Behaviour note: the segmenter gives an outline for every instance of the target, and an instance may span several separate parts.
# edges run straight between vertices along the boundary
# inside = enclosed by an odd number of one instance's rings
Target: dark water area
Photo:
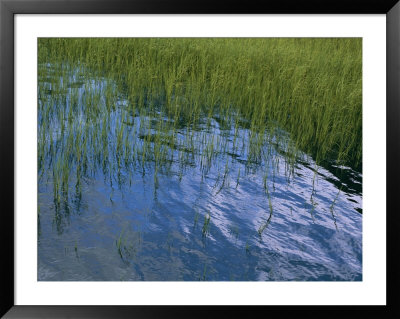
[[[38,135],[43,137],[37,148],[45,149],[38,171],[38,281],[358,281],[362,280],[362,174],[348,167],[318,166],[308,154],[298,154],[294,160],[284,154],[289,142],[284,131],[278,133],[285,138],[262,144],[260,156],[253,156],[248,146],[254,134],[244,124],[236,129],[216,117],[202,121],[196,126],[185,127],[184,123],[177,128],[174,144],[169,143],[168,129],[159,134],[156,128],[159,121],[169,121],[164,117],[153,118],[129,111],[129,99],[121,92],[112,110],[105,112],[107,102],[102,92],[112,87],[113,92],[120,90],[113,81],[105,78],[95,79],[84,77],[73,70],[61,77],[49,65],[41,67],[38,91]],[[55,200],[55,167],[60,169],[68,162],[68,196],[60,201]],[[87,133],[88,139],[73,145],[81,145],[87,160],[82,166],[73,160],[75,152],[67,153],[69,137],[77,140],[80,128]],[[143,155],[146,147],[154,149],[159,137],[164,135],[163,150],[170,154],[161,166]],[[87,88],[97,92],[95,120],[88,121]],[[130,149],[141,149],[130,156],[136,159],[129,161],[118,153],[119,133]],[[212,156],[203,156],[215,140]],[[103,128],[107,135],[106,143],[100,144]],[[213,165],[204,164],[210,157]],[[188,144],[188,137],[194,142]]]

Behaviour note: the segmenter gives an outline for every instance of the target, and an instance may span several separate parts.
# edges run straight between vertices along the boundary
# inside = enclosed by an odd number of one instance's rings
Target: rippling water
[[[287,281],[292,280],[303,281],[362,280],[362,213],[361,175],[350,168],[320,167],[305,153],[296,160],[294,174],[288,177],[287,159],[279,143],[267,146],[273,158],[271,162],[252,165],[245,151],[217,156],[215,163],[204,176],[198,161],[189,159],[190,164],[182,168],[178,159],[172,163],[168,173],[158,173],[158,180],[154,179],[154,163],[146,163],[145,173],[138,169],[122,172],[119,183],[100,168],[82,177],[81,189],[74,194],[73,186],[67,203],[57,210],[54,203],[52,174],[46,168],[39,179],[38,192],[38,204],[40,208],[38,247],[38,280],[49,281],[133,281],[137,280],[152,281],[231,281]],[[77,85],[69,85],[60,103],[69,103],[72,90],[76,90],[82,97],[84,88],[72,75],[68,80]],[[127,103],[122,96],[117,107],[111,114],[111,132],[121,118]],[[46,103],[45,97],[51,98],[51,87],[49,79],[41,79],[39,103]],[[232,130],[223,130],[217,119],[213,119],[211,125],[212,130],[232,142]],[[249,129],[241,128],[238,135],[244,145],[248,143]],[[230,163],[228,177],[222,182],[222,176],[227,157]],[[268,195],[265,190],[263,177],[266,169],[268,173]],[[58,123],[53,126],[54,139],[60,138]],[[73,121],[82,121],[82,114],[77,113]],[[131,122],[136,123],[144,119],[133,116]],[[182,127],[177,137],[184,136],[186,128]],[[204,130],[199,129],[192,134],[204,134]],[[46,167],[50,166],[51,158],[46,158]],[[110,152],[116,146],[110,141]],[[143,137],[136,135],[139,144]],[[76,181],[71,177],[71,186]],[[235,176],[241,176],[238,183]]]

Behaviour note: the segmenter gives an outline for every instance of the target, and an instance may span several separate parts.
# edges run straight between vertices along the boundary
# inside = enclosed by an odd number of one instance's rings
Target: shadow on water
[[[231,115],[217,114],[195,118],[189,114],[181,114],[160,95],[156,100],[145,93],[137,97],[128,97],[125,89],[111,80],[102,77],[84,78],[84,70],[63,67],[60,75],[50,65],[40,67],[38,94],[38,280],[50,281],[67,280],[142,280],[151,281],[202,280],[213,281],[362,280],[362,175],[350,168],[337,167],[333,164],[318,166],[310,156],[294,150],[287,133],[274,126],[254,127],[232,110]]]

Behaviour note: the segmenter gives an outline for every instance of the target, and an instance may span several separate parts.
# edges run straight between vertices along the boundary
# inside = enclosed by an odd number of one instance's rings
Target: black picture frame
[[[398,164],[400,160],[398,137],[400,136],[400,61],[400,3],[396,0],[385,1],[379,0],[293,0],[233,3],[222,1],[148,0],[85,0],[81,1],[71,0],[0,0],[0,144],[1,153],[0,160],[2,189],[1,194],[1,253],[1,281],[0,314],[6,318],[156,318],[163,317],[226,317],[234,314],[244,318],[259,311],[263,315],[275,317],[288,315],[307,316],[326,314],[338,317],[353,317],[357,315],[371,315],[377,318],[386,318],[399,317],[399,310],[396,293],[399,282],[397,258],[399,238],[397,228],[399,224],[396,200],[399,175]],[[15,169],[14,159],[14,14],[38,14],[115,14],[128,13],[143,14],[147,13],[158,14],[256,14],[386,14],[387,67],[386,144],[387,148],[386,161],[387,195],[386,199],[387,235],[387,306],[284,306],[269,306],[267,310],[262,306],[242,306],[238,307],[214,306],[16,306],[14,302],[14,178]]]

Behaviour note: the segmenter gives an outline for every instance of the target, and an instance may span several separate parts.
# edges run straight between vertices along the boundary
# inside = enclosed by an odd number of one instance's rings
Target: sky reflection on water
[[[79,193],[70,192],[68,201],[57,211],[53,198],[53,184],[51,172],[44,169],[40,178],[38,202],[40,208],[38,248],[38,281],[115,281],[126,280],[165,281],[196,280],[221,281],[283,281],[296,280],[301,281],[362,280],[362,214],[361,175],[347,167],[342,179],[333,174],[334,167],[318,167],[317,176],[313,185],[315,162],[305,154],[296,162],[294,176],[287,178],[287,160],[279,146],[268,146],[274,161],[250,166],[247,151],[218,156],[206,175],[202,174],[199,161],[194,159],[182,169],[179,162],[179,149],[172,150],[177,154],[167,173],[160,172],[154,180],[154,162],[146,163],[145,175],[140,169],[125,170],[113,183],[105,171],[93,165],[93,174],[83,175]],[[71,75],[63,103],[70,103],[72,90],[78,90],[79,102],[84,93],[84,83],[101,89],[113,83],[89,80],[78,83],[76,75]],[[111,112],[110,131],[114,132],[128,104],[122,95],[115,111]],[[225,136],[231,146],[233,130],[224,130],[217,119],[212,119],[212,136]],[[269,173],[268,187],[273,210],[271,214],[263,178],[266,167]],[[56,120],[51,126],[54,141],[63,138]],[[227,157],[230,163],[229,174],[222,187],[221,177]],[[248,143],[249,130],[242,127],[237,134],[244,144]],[[41,92],[40,97],[52,95],[49,79],[40,81],[49,91]],[[109,154],[115,154],[115,133],[110,133]],[[74,125],[79,126],[86,119],[81,112],[74,116]],[[138,127],[143,118],[133,115],[129,120]],[[186,127],[177,133],[177,139],[184,138]],[[51,159],[46,157],[45,167],[49,167]],[[144,138],[136,134],[138,145]],[[208,215],[211,219],[205,231],[205,225]],[[77,182],[71,173],[71,185]],[[193,131],[194,136],[205,131]],[[237,175],[241,176],[239,183],[235,180]],[[38,120],[43,116],[39,110]],[[48,103],[44,98],[41,103]]]

